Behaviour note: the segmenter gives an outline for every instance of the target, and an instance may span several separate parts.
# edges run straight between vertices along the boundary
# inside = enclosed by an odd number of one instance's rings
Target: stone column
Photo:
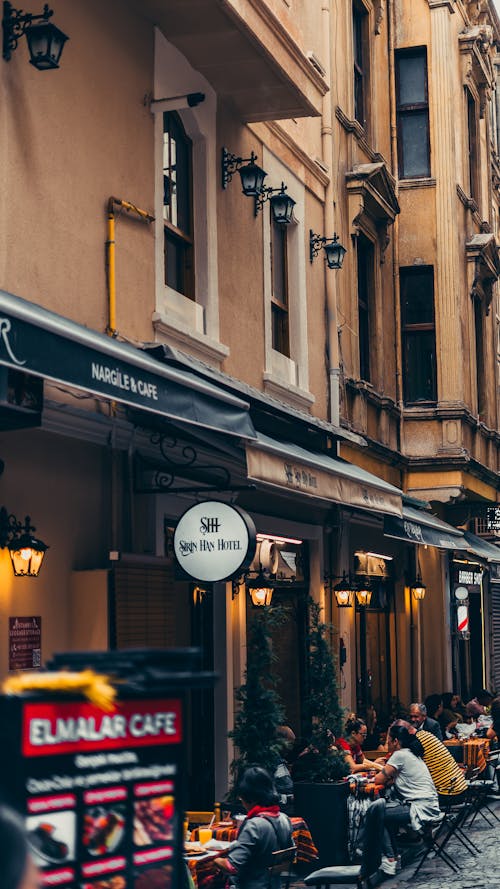
[[[456,144],[456,116],[461,107],[456,106],[456,79],[459,71],[457,37],[451,16],[454,12],[454,4],[448,0],[428,0],[431,11],[431,43],[429,59],[429,91],[431,138],[431,156],[432,174],[436,180],[436,263],[434,271],[435,294],[438,399],[440,404],[462,403],[464,399],[462,346],[460,321],[462,294],[460,270],[463,266],[463,258],[459,252],[457,224],[456,151],[461,146]]]

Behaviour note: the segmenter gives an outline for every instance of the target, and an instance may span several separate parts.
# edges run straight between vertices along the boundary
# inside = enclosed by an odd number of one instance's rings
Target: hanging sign
[[[256,549],[256,530],[252,519],[246,512],[237,507],[217,501],[205,501],[188,509],[179,520],[174,533],[174,553],[179,566],[190,577],[198,581],[211,582],[227,580],[238,575],[250,565]]]
[[[496,506],[494,507],[488,507],[486,511],[487,519],[487,531],[500,531],[500,506]]]

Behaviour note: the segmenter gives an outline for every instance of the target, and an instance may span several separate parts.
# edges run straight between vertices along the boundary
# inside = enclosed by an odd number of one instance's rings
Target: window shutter
[[[171,647],[176,645],[176,604],[174,570],[173,565],[154,566],[145,564],[133,565],[124,563],[116,566],[113,572],[115,627],[116,648],[147,647]]]

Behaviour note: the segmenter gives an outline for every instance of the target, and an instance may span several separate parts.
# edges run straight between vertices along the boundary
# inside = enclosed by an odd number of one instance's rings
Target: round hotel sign
[[[250,565],[255,553],[256,543],[256,530],[252,519],[246,512],[237,507],[218,501],[205,501],[190,508],[181,516],[174,533],[174,550],[177,561],[185,573],[197,581],[213,582],[227,580],[237,575]]]

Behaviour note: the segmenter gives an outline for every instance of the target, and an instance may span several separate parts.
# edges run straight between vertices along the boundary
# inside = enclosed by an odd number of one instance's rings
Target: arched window
[[[166,112],[163,116],[163,172],[164,192],[163,201],[165,282],[168,286],[191,299],[195,299],[194,278],[194,257],[192,195],[192,142],[187,136],[178,114],[174,112]]]

